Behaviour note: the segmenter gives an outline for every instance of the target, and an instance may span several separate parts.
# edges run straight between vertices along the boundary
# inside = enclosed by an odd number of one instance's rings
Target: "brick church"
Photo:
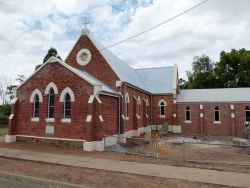
[[[165,67],[134,69],[96,41],[90,34],[89,30],[85,28],[76,42],[65,61],[52,57],[38,69],[17,88],[15,94],[15,99],[12,106],[12,112],[9,118],[9,132],[6,138],[6,142],[13,142],[19,139],[36,139],[79,142],[83,142],[83,150],[90,151],[97,150],[101,152],[104,148],[104,138],[114,135],[121,135],[128,138],[150,130],[158,129],[167,124],[169,132],[181,133],[241,136],[245,128],[246,122],[250,121],[250,88],[212,89],[179,90],[178,82],[178,70],[177,65]]]

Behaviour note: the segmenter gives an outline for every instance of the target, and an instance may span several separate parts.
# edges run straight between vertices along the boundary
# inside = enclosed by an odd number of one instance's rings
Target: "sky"
[[[7,80],[12,83],[17,76],[23,74],[27,77],[34,72],[35,66],[42,63],[44,57],[50,47],[55,47],[62,59],[65,59],[80,35],[83,23],[86,18],[89,22],[88,27],[92,36],[106,47],[152,27],[184,11],[203,1],[201,0],[103,0],[44,0],[40,1],[28,0],[0,0],[0,80]],[[218,61],[220,52],[243,48],[250,49],[250,0],[209,0],[208,2],[197,8],[155,29],[140,36],[110,48],[110,50],[134,68],[169,66],[177,63],[180,77],[186,77],[186,71],[191,70],[192,60],[194,56],[208,55],[214,61]]]

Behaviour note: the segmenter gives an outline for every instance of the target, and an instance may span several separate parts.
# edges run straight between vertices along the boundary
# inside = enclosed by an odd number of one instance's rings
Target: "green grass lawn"
[[[4,136],[7,135],[8,129],[7,127],[3,128],[0,128],[0,136]]]

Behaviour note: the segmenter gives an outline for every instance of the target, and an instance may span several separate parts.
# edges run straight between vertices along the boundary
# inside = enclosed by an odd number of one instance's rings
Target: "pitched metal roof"
[[[134,69],[125,62],[115,55],[109,50],[103,46],[90,35],[87,35],[97,48],[101,54],[102,54],[113,70],[117,75],[121,81],[124,81],[129,83],[146,91],[148,90],[148,89]]]
[[[180,90],[180,92],[177,96],[177,102],[181,103],[182,102],[250,102],[250,88],[219,88],[215,89],[186,89]]]
[[[135,69],[130,66],[125,62],[111,52],[111,51],[104,47],[90,35],[88,33],[87,35],[107,61],[110,65],[114,72],[116,73],[120,80],[124,81],[133,85],[139,88],[149,92],[153,94],[168,93],[173,93],[172,83],[173,79],[173,67],[161,67],[157,68],[141,69]]]
[[[136,69],[136,71],[148,89],[149,92],[153,94],[170,93],[174,92],[173,91],[172,85],[173,81],[173,66],[168,66],[170,67],[162,67],[150,68]]]

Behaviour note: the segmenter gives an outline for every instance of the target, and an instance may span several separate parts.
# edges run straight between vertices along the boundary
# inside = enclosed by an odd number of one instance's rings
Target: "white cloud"
[[[72,47],[80,32],[80,25],[85,17],[90,19],[90,29],[95,38],[105,45],[109,45],[138,33],[155,25],[202,1],[200,0],[178,0],[174,1],[168,0],[141,0],[137,2],[134,1],[110,0],[99,1],[95,0],[84,1],[80,0],[47,0],[41,1],[23,0],[22,3],[17,0],[0,0],[0,67],[0,77],[7,77],[13,79],[19,74],[30,75],[34,70],[35,65],[40,64],[49,47],[54,46],[62,57],[66,57]],[[197,55],[207,54],[214,60],[218,60],[219,54],[222,50],[228,51],[232,48],[250,48],[250,1],[246,0],[239,1],[235,0],[210,0],[205,4],[198,8],[158,28],[138,37],[111,48],[112,51],[134,67],[141,67],[164,66],[178,63],[181,76],[185,76],[185,71],[191,68],[192,58]]]

